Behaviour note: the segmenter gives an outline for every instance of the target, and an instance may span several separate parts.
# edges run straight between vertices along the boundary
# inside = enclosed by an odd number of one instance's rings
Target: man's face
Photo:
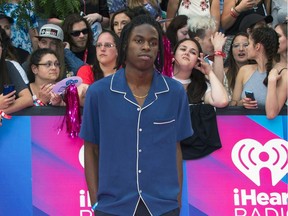
[[[49,48],[53,50],[54,51],[56,51],[57,47],[57,39],[48,38],[42,37],[44,38],[39,38],[39,40],[38,45],[40,49],[47,48]]]
[[[198,42],[200,43],[202,50],[205,55],[213,55],[214,53],[214,49],[213,45],[211,41],[211,39],[212,35],[216,32],[213,30],[206,30],[206,32],[205,37],[201,39],[202,38],[198,38]]]
[[[75,47],[79,49],[79,48],[84,50],[86,47],[88,39],[88,28],[83,20],[74,24],[73,25],[72,29],[71,36],[73,43],[71,45],[72,48]]]
[[[6,18],[2,18],[1,20],[0,18],[0,27],[4,30],[5,30],[6,33],[9,38],[11,37],[11,25],[7,19]]]
[[[148,24],[141,24],[143,25],[136,26],[132,31],[128,40],[128,47],[126,61],[126,65],[128,66],[129,65],[136,68],[140,70],[144,70],[151,69],[154,67],[154,62],[157,57],[158,52],[159,48],[159,36],[157,30],[152,26]]]

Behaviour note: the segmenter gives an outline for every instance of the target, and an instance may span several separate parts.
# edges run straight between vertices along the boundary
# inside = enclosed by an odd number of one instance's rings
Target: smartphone
[[[169,21],[170,21],[174,18],[170,18],[168,19],[164,19],[158,20],[159,23],[163,23]]]
[[[10,93],[15,90],[15,86],[12,84],[8,84],[10,85],[7,84],[5,85],[4,86],[3,91],[3,95],[6,95]]]
[[[204,59],[204,61],[210,65],[209,56],[210,55],[206,55],[203,59]]]
[[[252,99],[250,100],[255,100],[254,93],[251,91],[246,90],[245,93],[246,97]]]

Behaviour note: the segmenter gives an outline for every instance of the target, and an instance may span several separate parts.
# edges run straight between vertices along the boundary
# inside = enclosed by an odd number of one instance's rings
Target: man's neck
[[[138,70],[135,68],[131,69],[133,68],[126,67],[125,69],[126,77],[127,82],[131,85],[136,86],[144,86],[151,85],[151,83],[153,76],[154,68],[148,70],[142,71],[143,70]]]
[[[75,53],[83,52],[86,48],[87,47],[82,48],[84,47],[79,48],[81,47],[71,46],[71,51]]]

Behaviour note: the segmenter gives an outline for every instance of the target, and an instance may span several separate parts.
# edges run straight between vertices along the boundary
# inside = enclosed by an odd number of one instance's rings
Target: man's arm
[[[39,41],[37,37],[35,36],[38,36],[38,33],[36,28],[31,28],[33,29],[29,29],[29,35],[31,39],[31,40],[33,51],[37,50],[38,45],[38,41]]]
[[[219,55],[214,55],[213,71],[221,83],[225,82],[224,81],[224,56],[222,56],[218,54]],[[218,51],[222,52],[224,46],[227,38],[226,38],[224,34],[220,32],[216,32],[211,38],[211,39],[214,49],[215,52]]]
[[[168,1],[167,12],[167,19],[171,19],[175,17],[178,7],[179,3],[180,0],[170,0]],[[167,21],[166,23],[166,27],[167,29],[171,21]]]
[[[84,155],[85,173],[85,177],[89,192],[91,204],[93,206],[97,201],[98,181],[98,177],[99,171],[98,167],[99,161],[99,146],[90,142],[86,141],[84,143]]]
[[[180,190],[177,198],[178,198],[179,207],[181,208],[182,204],[182,191],[183,175],[183,167],[182,152],[180,144],[180,142],[178,142],[177,145],[177,150],[176,154],[177,160],[177,166],[178,176],[179,186]]]

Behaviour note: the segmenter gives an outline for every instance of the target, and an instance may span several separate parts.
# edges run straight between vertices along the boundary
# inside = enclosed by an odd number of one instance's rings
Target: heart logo
[[[243,139],[236,143],[232,150],[231,154],[232,160],[235,166],[244,174],[258,186],[260,186],[260,170],[263,168],[267,168],[271,171],[272,185],[275,186],[288,172],[288,142],[282,139],[273,139],[269,141],[264,145],[253,139]]]

